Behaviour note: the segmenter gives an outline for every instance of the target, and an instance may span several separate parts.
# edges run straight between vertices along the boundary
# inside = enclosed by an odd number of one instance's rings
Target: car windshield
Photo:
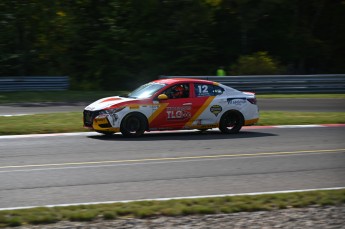
[[[141,86],[132,92],[128,94],[128,97],[133,98],[140,98],[140,99],[144,98],[148,98],[152,96],[154,94],[159,90],[165,86],[167,85],[163,84],[151,82],[151,83],[146,84]]]

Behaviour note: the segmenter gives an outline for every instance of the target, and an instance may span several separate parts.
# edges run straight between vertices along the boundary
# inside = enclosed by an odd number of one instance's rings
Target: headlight
[[[122,107],[113,109],[102,110],[101,109],[100,114],[107,114],[111,115],[116,113],[124,109],[126,107]]]

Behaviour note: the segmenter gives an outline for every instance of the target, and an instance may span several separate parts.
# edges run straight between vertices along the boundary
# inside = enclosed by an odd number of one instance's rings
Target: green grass
[[[273,111],[261,111],[260,114],[260,119],[258,125],[296,125],[317,124],[345,124],[345,112],[295,112]]]
[[[128,91],[48,91],[44,92],[36,91],[21,91],[19,92],[0,92],[0,104],[17,103],[23,103],[46,102],[88,102],[88,103],[104,97],[112,96],[117,95],[123,95],[128,93]],[[266,95],[262,94],[258,94],[257,96],[260,100],[260,98],[340,98],[345,99],[345,94],[272,94]]]
[[[24,103],[47,102],[92,102],[101,98],[110,96],[121,95],[129,93],[125,91],[46,91],[42,92],[36,91],[24,91],[22,92],[0,92],[0,104],[17,103]]]
[[[51,133],[74,132],[78,132],[87,130],[82,127],[83,123],[82,118],[82,111],[80,112],[54,113],[19,116],[5,117],[0,117],[0,124],[1,128],[0,131],[0,135],[28,134],[30,133],[35,134]]]
[[[257,97],[258,99],[263,98],[269,98],[273,99],[278,98],[298,98],[302,99],[307,98],[316,99],[320,98],[327,99],[345,99],[345,94],[257,94]]]
[[[0,117],[0,135],[34,134],[55,133],[89,131],[83,127],[82,116],[82,111],[78,112],[56,113],[43,114],[27,115],[22,116]],[[345,112],[293,112],[271,111],[262,111],[258,125],[291,125],[314,124],[334,124],[345,123]]]
[[[27,225],[32,225],[49,224],[64,220],[73,221],[113,220],[120,218],[126,218],[130,217],[143,218],[162,216],[184,216],[189,215],[214,214],[244,212],[265,211],[292,208],[298,208],[312,206],[345,205],[345,189],[340,190],[316,191],[295,193],[277,194],[270,194],[250,196],[219,197],[215,198],[185,199],[179,200],[157,201],[147,201],[124,203],[89,205],[62,207],[52,207],[54,208],[41,207],[30,209],[0,211],[0,227]]]

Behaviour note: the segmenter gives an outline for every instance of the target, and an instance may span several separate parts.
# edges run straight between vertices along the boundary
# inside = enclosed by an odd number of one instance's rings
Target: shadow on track
[[[273,136],[277,136],[276,134],[259,132],[242,131],[237,134],[224,134],[219,131],[215,130],[210,130],[205,132],[200,131],[196,131],[180,132],[179,131],[173,132],[165,132],[163,131],[158,133],[146,132],[143,136],[134,138],[126,138],[120,134],[116,134],[109,136],[105,135],[101,135],[89,136],[87,137],[90,138],[105,141],[137,141],[135,142],[142,141],[160,141],[164,140],[167,141],[171,140],[192,141],[214,140],[231,139],[256,138],[261,137]]]

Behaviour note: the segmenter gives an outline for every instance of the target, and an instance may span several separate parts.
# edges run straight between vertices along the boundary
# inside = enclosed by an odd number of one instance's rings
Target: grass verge
[[[44,91],[46,92],[38,91],[20,91],[18,92],[0,92],[0,104],[17,103],[25,103],[48,102],[67,102],[71,103],[76,102],[85,102],[90,103],[101,98],[117,95],[123,95],[128,94],[128,91]],[[258,99],[259,98],[314,98],[345,99],[345,94],[257,94]]]
[[[201,214],[214,214],[243,212],[266,211],[291,208],[298,208],[312,206],[317,206],[340,205],[345,204],[345,189],[339,190],[315,191],[294,193],[276,194],[269,194],[250,196],[240,196],[175,200],[161,201],[144,201],[125,203],[86,205],[63,207],[51,207],[53,208],[42,207],[19,210],[10,210],[0,211],[0,227],[27,225],[49,224],[64,220],[73,221],[113,220],[119,218],[142,218],[162,216],[183,216]]]
[[[295,99],[321,99],[319,98],[328,99],[345,99],[345,94],[259,94],[258,93],[257,98],[261,99],[260,98],[274,99],[278,98]]]
[[[86,102],[90,103],[101,98],[117,95],[123,95],[129,92],[123,91],[20,91],[18,92],[0,92],[0,104],[17,103],[25,103],[48,102]]]
[[[0,117],[0,135],[32,134],[54,133],[71,132],[77,132],[88,131],[82,127],[82,112],[68,112],[66,113],[58,113],[40,114],[20,116]],[[260,120],[258,125],[291,125],[314,124],[334,124],[345,123],[345,112],[292,112],[270,111],[262,111]]]

